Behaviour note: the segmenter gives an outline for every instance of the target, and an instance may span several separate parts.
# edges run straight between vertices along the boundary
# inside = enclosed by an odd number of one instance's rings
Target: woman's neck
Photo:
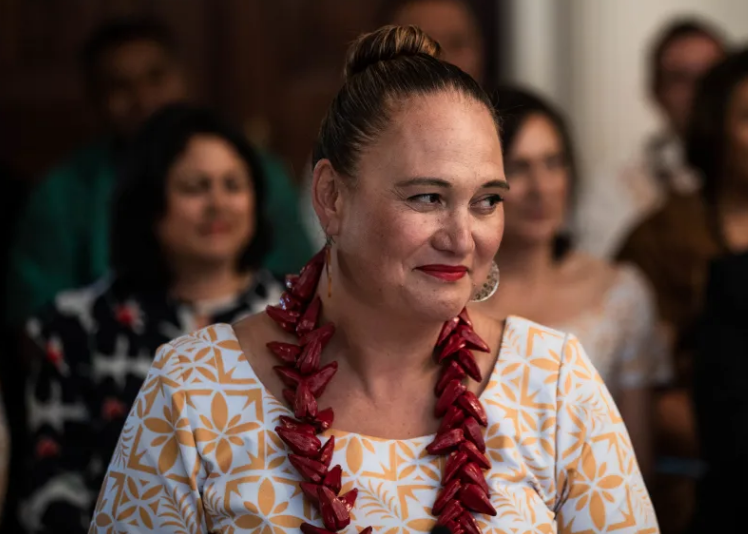
[[[233,265],[205,265],[197,266],[183,267],[174,271],[174,282],[169,290],[171,295],[181,300],[193,303],[218,299],[238,293],[246,287],[251,279],[251,274],[238,272]]]
[[[346,294],[341,284],[333,285],[331,298],[327,297],[327,283],[323,274],[318,295],[323,299],[323,310],[324,320],[332,321],[337,329],[326,351],[330,360],[336,360],[360,381],[363,391],[373,399],[385,398],[392,392],[406,384],[425,378],[434,381],[427,371],[437,369],[432,360],[434,347],[443,323],[438,320],[418,322],[400,314],[389,314],[373,307],[352,295]]]

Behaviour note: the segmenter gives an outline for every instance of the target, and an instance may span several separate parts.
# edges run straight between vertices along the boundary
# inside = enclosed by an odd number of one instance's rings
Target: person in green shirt
[[[96,30],[84,46],[82,60],[88,94],[106,130],[107,135],[75,152],[61,165],[54,169],[34,188],[18,222],[9,256],[5,317],[7,324],[17,325],[61,291],[87,285],[106,273],[109,266],[109,229],[110,201],[115,185],[117,164],[128,141],[147,118],[164,105],[189,99],[186,79],[174,40],[167,29],[159,22],[148,19],[119,19],[105,24]],[[282,164],[268,153],[262,153],[261,158],[268,181],[267,202],[263,207],[273,229],[272,246],[264,267],[278,276],[298,270],[311,255],[311,246],[301,224],[298,212],[298,194]]]

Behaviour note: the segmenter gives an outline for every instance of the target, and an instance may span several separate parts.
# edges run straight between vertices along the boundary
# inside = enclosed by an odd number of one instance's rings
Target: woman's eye
[[[185,182],[181,184],[179,188],[183,194],[194,195],[200,194],[204,192],[205,188],[203,184],[199,182]]]
[[[547,158],[545,163],[547,168],[550,170],[557,170],[564,169],[567,165],[566,158],[562,155],[555,155]]]
[[[247,188],[247,180],[237,177],[231,177],[226,180],[225,185],[226,183],[226,189],[231,192],[236,192],[241,191]]]
[[[503,202],[504,198],[497,194],[494,194],[479,200],[475,203],[475,207],[481,210],[488,211],[494,210],[499,203]]]
[[[417,203],[426,204],[432,205],[440,202],[441,198],[439,194],[431,193],[423,194],[413,196],[409,198],[409,201]]]

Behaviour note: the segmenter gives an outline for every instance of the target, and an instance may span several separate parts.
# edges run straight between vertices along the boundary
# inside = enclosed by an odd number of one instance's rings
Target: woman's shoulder
[[[579,343],[573,334],[547,326],[519,316],[509,316],[506,321],[502,342],[502,357],[512,357],[526,361],[543,360],[546,367],[560,367],[566,351],[569,345]]]
[[[190,384],[210,383],[217,384],[252,384],[258,379],[254,368],[257,360],[258,344],[264,345],[267,337],[266,332],[269,319],[265,313],[259,312],[243,318],[233,324],[217,323],[175,338],[160,347],[154,362],[154,368],[169,368],[169,372],[181,374],[182,378],[190,377]],[[191,378],[193,370],[197,370],[198,376]]]
[[[633,263],[627,262],[621,262],[614,266],[616,274],[614,287],[621,295],[633,300],[643,300],[650,301],[653,297],[653,288],[641,269]]]
[[[219,351],[226,350],[239,350],[239,345],[232,325],[224,323],[216,323],[182,335],[171,340],[160,347],[158,351],[173,350],[179,352],[181,356],[189,359],[200,358],[199,354],[205,350]]]
[[[617,276],[617,270],[615,266],[606,260],[595,257],[585,252],[578,250],[572,250],[562,261],[559,267],[559,272],[563,281],[569,284],[577,283],[592,284],[603,290],[613,285]]]
[[[26,333],[35,339],[41,336],[46,332],[55,332],[59,337],[72,329],[77,330],[81,329],[90,334],[95,329],[96,313],[101,314],[103,309],[110,309],[96,305],[107,298],[112,294],[112,279],[105,277],[85,287],[63,291],[57,294],[53,300],[27,320],[25,327]]]
[[[620,282],[621,273],[617,266],[608,261],[594,257],[583,252],[575,250],[569,253],[568,257],[564,258],[558,268],[558,275],[555,282],[563,298],[558,302],[564,306],[567,318],[561,324],[573,324],[582,318],[586,319],[592,311],[596,315],[601,315],[600,310],[606,309],[610,300],[610,296]]]
[[[602,381],[577,337],[570,333],[552,328],[518,316],[511,316],[507,319],[500,353],[487,388],[487,395],[494,398],[488,402],[500,405],[507,395],[516,402],[546,407],[550,412],[558,408],[558,399],[568,397],[572,382],[575,390],[596,394]]]
[[[558,399],[560,395],[567,398],[572,381],[575,390],[586,391],[596,396],[601,388],[602,380],[578,338],[574,334],[548,327],[520,317],[510,316],[507,320],[501,353],[493,376],[501,376],[499,383],[518,380],[525,392],[534,392],[538,397],[546,399],[555,406],[549,399]]]
[[[503,319],[498,318],[491,314],[486,312],[480,307],[469,307],[470,317],[474,324],[477,333],[487,342],[490,347],[494,347],[500,351],[504,351],[511,346],[523,345],[533,348],[537,346],[535,338],[544,340],[542,346],[546,347],[549,343],[554,349],[560,343],[562,344],[570,335],[570,334],[517,315],[510,315]]]
[[[630,261],[613,262],[591,256],[583,252],[574,251],[573,257],[565,268],[567,277],[583,281],[587,284],[596,286],[598,295],[612,296],[617,294],[628,298],[637,299],[645,297],[651,293],[650,284],[639,267]]]
[[[160,346],[154,359],[153,369],[169,375],[177,381],[187,383],[191,385],[220,384],[232,378],[239,378],[238,371],[247,363],[231,324],[217,323],[177,337]],[[241,374],[247,374],[246,369]]]

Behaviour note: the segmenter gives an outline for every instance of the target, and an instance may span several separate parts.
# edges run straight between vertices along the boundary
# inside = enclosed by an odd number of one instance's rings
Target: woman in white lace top
[[[642,470],[646,474],[651,466],[651,388],[669,380],[670,373],[665,344],[657,330],[657,316],[650,290],[643,276],[632,266],[611,264],[593,258],[573,249],[564,231],[574,190],[575,170],[570,137],[562,116],[542,99],[523,90],[504,88],[495,94],[502,121],[506,175],[511,187],[505,197],[506,223],[504,238],[496,263],[500,269],[501,283],[496,295],[478,306],[497,317],[518,315],[576,334],[589,350],[593,363],[615,398],[632,438]]]

